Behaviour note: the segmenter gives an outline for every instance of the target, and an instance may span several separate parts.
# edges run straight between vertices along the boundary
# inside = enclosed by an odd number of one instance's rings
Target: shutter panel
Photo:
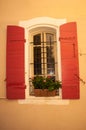
[[[62,75],[62,98],[65,99],[78,99],[79,97],[79,78],[76,77],[79,77],[79,70],[78,55],[77,37],[77,30],[76,23],[74,22],[70,22],[72,23],[67,23],[60,26],[60,35],[61,51],[61,59]]]
[[[24,70],[25,72],[24,67],[24,28],[16,26],[7,26],[7,48],[6,57],[7,55],[6,60],[6,94],[8,99],[24,99],[25,97],[25,79],[24,74],[25,74]]]

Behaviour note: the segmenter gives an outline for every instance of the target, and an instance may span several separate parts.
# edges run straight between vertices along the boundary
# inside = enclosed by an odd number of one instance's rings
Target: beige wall
[[[82,79],[86,82],[86,35],[86,5],[86,1],[84,0],[0,0],[0,96],[4,97],[5,95],[5,83],[4,79],[7,77],[5,75],[6,73],[6,26],[9,24],[18,25],[19,20],[26,20],[37,17],[44,16],[52,17],[57,18],[66,18],[68,22],[75,21],[77,22],[78,30],[79,53],[82,53],[82,55],[79,54],[80,77]],[[71,100],[69,104],[70,105],[60,105],[33,105],[25,104],[27,105],[22,104],[22,105],[17,102],[18,101],[13,101],[2,99],[0,99],[0,130],[86,130],[86,84],[84,84],[81,80],[80,85],[80,100]]]

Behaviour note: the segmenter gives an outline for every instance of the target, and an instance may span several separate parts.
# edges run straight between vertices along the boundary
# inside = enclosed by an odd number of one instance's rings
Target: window
[[[35,73],[39,73],[39,75],[43,75],[45,74],[46,76],[50,74],[54,76],[55,79],[59,79],[61,82],[61,60],[60,49],[59,32],[59,28],[62,24],[66,23],[66,19],[56,19],[45,17],[41,17],[26,21],[20,21],[19,25],[25,28],[25,37],[26,41],[25,48],[25,83],[27,87],[26,88],[25,95],[26,93],[26,99],[32,99],[36,98],[35,100],[37,101],[37,97],[31,95],[35,95],[33,93],[33,86],[31,86],[30,81],[28,81],[30,77],[33,77],[37,74]],[[43,57],[43,53],[39,54],[40,52],[43,52],[43,47],[43,43],[39,43],[41,42],[47,42],[44,45],[46,48],[44,47],[45,56],[47,56],[45,60],[41,59],[40,58]],[[59,91],[59,95],[58,95],[55,97],[49,98],[52,99],[62,98],[62,90],[60,89]],[[37,60],[36,58],[36,55],[40,55],[39,56],[39,60],[38,64],[34,63],[34,59]],[[50,51],[50,46],[51,46],[52,50],[52,58],[53,56],[55,57],[50,59],[50,54],[49,49]],[[49,63],[51,59],[53,62],[52,67],[51,67]],[[49,45],[51,41],[53,42],[55,42],[51,44],[53,45],[50,45]],[[41,100],[40,97],[38,98],[42,101],[43,98],[41,96]],[[34,58],[34,51],[36,54]],[[44,61],[47,64],[43,64]],[[36,42],[35,43],[35,44],[32,43]],[[38,46],[37,44],[38,41]],[[39,65],[39,70],[38,68]],[[34,100],[33,102],[35,102]],[[45,101],[45,98],[44,99]]]
[[[29,52],[30,60],[30,77],[35,77],[36,75],[45,76],[43,77],[52,76],[54,81],[58,79],[58,64],[56,64],[60,61],[57,62],[57,47],[56,34],[56,30],[52,28],[44,27],[40,27],[42,28],[37,28],[33,30],[30,31],[30,36],[31,40],[30,45],[28,49],[28,50],[32,50],[27,52]],[[31,81],[30,82],[30,95],[33,95],[34,91]]]
[[[54,19],[46,17],[41,17],[43,18],[38,18],[27,21],[20,22],[19,26],[8,26],[7,29],[7,50],[6,77],[7,77],[6,90],[7,98],[10,99],[25,99],[25,101],[29,100],[31,103],[36,101],[41,102],[43,101],[45,104],[45,99],[46,99],[47,103],[54,102],[52,103],[57,103],[58,96],[50,98],[41,98],[37,98],[34,96],[32,96],[33,90],[29,83],[29,79],[31,76],[35,76],[36,74],[40,75],[44,75],[46,76],[52,74],[55,79],[59,79],[62,83],[62,94],[60,91],[59,96],[59,97],[65,99],[79,99],[79,79],[77,78],[79,75],[78,55],[77,38],[77,33],[76,22],[74,22],[66,23],[66,19]]]

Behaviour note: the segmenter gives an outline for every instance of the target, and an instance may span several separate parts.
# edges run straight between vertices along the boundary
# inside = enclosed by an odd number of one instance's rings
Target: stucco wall
[[[19,21],[23,20],[27,20],[32,18],[46,16],[56,18],[66,18],[68,22],[75,21],[77,22],[78,32],[78,39],[79,57],[80,77],[85,83],[86,81],[86,35],[86,9],[85,4],[86,6],[86,1],[84,0],[32,0],[0,0],[0,97],[5,97],[5,87],[6,69],[6,26],[9,25],[18,25]],[[80,100],[70,100],[70,101],[69,105],[42,105],[18,104],[18,101],[12,101],[4,99],[0,99],[0,130],[86,130],[86,100],[86,83],[84,84],[81,80],[80,83]]]

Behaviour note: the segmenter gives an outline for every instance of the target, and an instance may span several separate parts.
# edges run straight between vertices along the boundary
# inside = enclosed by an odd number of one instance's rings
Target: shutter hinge
[[[24,42],[26,42],[26,39],[24,39]]]

